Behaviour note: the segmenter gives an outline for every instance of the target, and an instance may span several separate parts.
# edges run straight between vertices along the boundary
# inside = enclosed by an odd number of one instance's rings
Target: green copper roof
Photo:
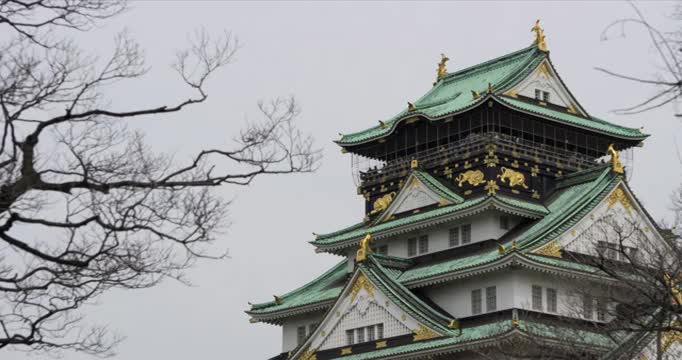
[[[448,75],[438,81],[427,93],[414,103],[416,107],[412,112],[405,109],[393,117],[384,121],[384,125],[378,125],[362,131],[344,135],[336,142],[342,146],[349,146],[376,139],[393,132],[400,121],[415,116],[423,116],[433,121],[474,107],[488,99],[486,94],[489,83],[493,86],[493,98],[504,104],[517,110],[528,112],[570,125],[586,128],[591,130],[629,139],[643,139],[647,137],[637,129],[622,127],[593,117],[587,118],[510,98],[497,96],[524,78],[532,71],[547,57],[547,53],[541,52],[534,46],[529,47]],[[472,96],[472,90],[482,94],[477,99]]]
[[[542,115],[569,124],[608,134],[627,138],[642,139],[648,136],[637,129],[620,126],[594,117],[588,119],[581,116],[535,104],[527,102],[517,99],[504,96],[500,96],[498,99],[518,110],[529,112],[538,115]]]
[[[390,347],[369,352],[344,356],[339,358],[346,360],[361,360],[378,359],[401,355],[406,356],[410,354],[441,348],[457,349],[458,345],[487,340],[491,340],[514,330],[510,320],[500,320],[500,321],[464,328],[460,336],[452,337],[444,337],[426,341],[422,341],[394,347]],[[566,330],[566,328],[535,321],[528,321],[522,320],[518,328],[519,332],[547,339],[557,339],[566,340],[566,336],[571,338],[571,344],[609,349],[615,345],[608,335],[579,329]]]
[[[294,308],[313,304],[335,299],[338,296],[345,285],[344,281],[347,276],[347,261],[343,260],[319,277],[305,285],[284,295],[280,296],[281,304],[278,304],[274,301],[258,304],[254,304],[247,313],[254,316],[260,315],[264,315]]]
[[[492,202],[496,201],[511,208],[515,208],[525,212],[532,212],[540,216],[547,214],[548,210],[540,204],[525,201],[504,196],[483,196],[467,200],[459,204],[449,205],[420,213],[412,214],[408,216],[383,222],[374,225],[363,227],[355,225],[348,228],[349,231],[318,235],[316,239],[310,243],[317,245],[331,245],[354,239],[358,239],[364,236],[368,233],[375,233],[386,231],[432,219],[457,213],[487,202]]]

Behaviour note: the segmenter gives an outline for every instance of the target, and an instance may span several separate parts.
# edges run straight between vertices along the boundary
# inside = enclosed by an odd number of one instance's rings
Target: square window
[[[408,256],[413,256],[417,255],[417,239],[415,238],[409,238],[408,241]]]
[[[354,330],[352,329],[350,330],[346,330],[347,341],[347,345],[353,345],[354,343]]]
[[[471,302],[472,314],[476,315],[482,313],[482,296],[481,289],[476,289],[471,292]]]
[[[460,241],[459,232],[459,227],[454,227],[456,228],[451,228],[449,231],[449,246],[452,247],[459,246]]]
[[[550,93],[546,91],[543,91],[543,101],[545,102],[549,102],[550,100]]]
[[[427,235],[423,235],[419,237],[419,253],[422,254],[428,253],[429,245],[428,247],[429,243],[428,240],[429,240]]]
[[[464,244],[469,244],[471,241],[471,226],[470,224],[466,224],[461,226],[461,243]]]
[[[361,343],[365,342],[365,328],[358,328],[360,329],[356,329],[357,343]]]
[[[537,100],[541,100],[542,92],[540,89],[535,89],[535,99]]]
[[[543,311],[542,296],[542,288],[541,286],[533,285],[532,288],[532,306],[533,310]]]
[[[587,294],[586,293],[583,297],[583,317],[586,319],[593,319],[593,299],[591,295]]]
[[[557,293],[556,289],[551,288],[547,288],[546,290],[547,300],[547,311],[549,312],[556,313],[557,311]]]
[[[487,287],[486,290],[486,310],[487,312],[496,311],[496,286],[491,286],[493,287]]]
[[[300,326],[298,327],[297,328],[297,344],[300,345],[305,341],[306,337],[306,326]]]
[[[375,326],[370,326],[368,327],[367,328],[367,335],[368,341],[374,341],[375,339]]]

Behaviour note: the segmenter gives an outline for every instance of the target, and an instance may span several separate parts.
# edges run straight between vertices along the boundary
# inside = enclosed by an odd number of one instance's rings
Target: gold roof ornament
[[[557,241],[551,241],[551,242],[542,247],[532,252],[535,254],[551,257],[562,258],[562,250],[560,246],[555,242]]]
[[[480,93],[478,91],[472,90],[471,91],[473,99],[477,99],[480,98]]]
[[[359,262],[364,261],[371,251],[370,245],[372,241],[372,237],[370,233],[369,233],[360,241],[360,245],[357,251],[356,256],[356,262]]]
[[[412,111],[416,110],[416,106],[413,103],[409,102],[408,103],[408,111]]]
[[[615,150],[614,145],[615,144],[610,144],[608,148],[608,152],[611,156],[610,162],[612,165],[612,170],[617,173],[621,174],[625,173],[624,172],[623,166],[619,159],[619,153]]]
[[[430,339],[435,338],[440,336],[441,335],[421,324],[419,324],[419,328],[413,330],[413,341],[427,340]]]
[[[445,54],[441,53],[441,60],[438,64],[437,73],[437,79],[435,80],[439,80],[448,74],[447,71],[446,66],[446,62],[450,60]]]
[[[537,45],[537,46],[540,51],[547,52],[548,50],[545,38],[544,31],[539,25],[541,19],[537,19],[535,23],[531,30],[531,32],[535,32],[536,34],[533,44]]]
[[[489,93],[493,93],[494,89],[492,83],[488,83],[487,92]]]
[[[411,159],[410,165],[411,169],[415,169],[419,167],[419,163],[418,160],[414,159],[412,161]]]
[[[459,332],[454,336],[458,337],[462,335],[462,330],[457,319],[452,319],[448,326],[449,329],[456,330]]]
[[[377,199],[373,204],[373,209],[370,213],[370,215],[373,215],[381,212],[387,209],[393,200],[396,195],[396,192],[391,192]]]
[[[380,120],[378,121],[379,123],[379,125],[381,129],[384,129],[388,127],[388,126],[384,121]]]
[[[275,295],[273,295],[275,303],[277,304],[275,305],[280,305],[284,302],[283,301],[279,296]]]

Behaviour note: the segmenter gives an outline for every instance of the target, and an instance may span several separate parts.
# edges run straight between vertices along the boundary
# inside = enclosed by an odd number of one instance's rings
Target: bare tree
[[[655,54],[661,65],[661,70],[649,77],[644,77],[617,72],[603,67],[596,67],[597,70],[612,76],[654,88],[653,95],[635,104],[616,110],[618,114],[634,114],[648,111],[677,101],[682,95],[682,30],[670,32],[665,32],[653,25],[633,2],[628,2],[635,13],[633,17],[626,18],[617,20],[608,25],[602,33],[602,39],[605,40],[615,36],[615,32],[620,37],[624,37],[628,28],[633,26],[643,29],[646,33],[654,50]],[[682,18],[682,8],[678,7],[672,18],[677,21]]]
[[[0,0],[0,29],[16,34],[0,46],[0,107],[2,123],[0,149],[0,349],[57,351],[67,349],[109,356],[120,339],[104,327],[88,324],[78,310],[111,288],[136,289],[152,287],[167,277],[184,281],[183,272],[199,258],[222,258],[224,251],[211,246],[226,224],[225,215],[230,203],[217,196],[213,189],[220,185],[248,185],[256,176],[314,171],[320,158],[310,137],[301,134],[293,124],[300,110],[293,98],[258,103],[263,121],[251,122],[231,141],[230,148],[203,149],[185,164],[164,153],[155,153],[144,141],[144,133],[127,128],[128,123],[143,121],[151,115],[174,113],[207,100],[205,84],[214,73],[231,62],[240,44],[229,33],[215,39],[202,32],[195,33],[187,49],[179,52],[173,68],[194,96],[173,104],[119,110],[108,106],[103,90],[112,83],[140,77],[147,71],[141,47],[125,31],[116,37],[111,55],[103,61],[80,50],[72,40],[55,37],[55,33],[89,29],[94,23],[120,13],[127,5],[122,1],[80,0]]]

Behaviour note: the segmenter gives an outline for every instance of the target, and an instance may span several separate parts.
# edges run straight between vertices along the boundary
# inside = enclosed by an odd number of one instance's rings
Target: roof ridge
[[[461,69],[447,75],[440,79],[440,81],[450,81],[459,76],[467,74],[474,73],[483,69],[491,65],[505,61],[510,61],[517,56],[518,56],[527,52],[531,52],[534,53],[539,52],[536,45],[532,45],[504,55],[499,56],[495,58]]]

